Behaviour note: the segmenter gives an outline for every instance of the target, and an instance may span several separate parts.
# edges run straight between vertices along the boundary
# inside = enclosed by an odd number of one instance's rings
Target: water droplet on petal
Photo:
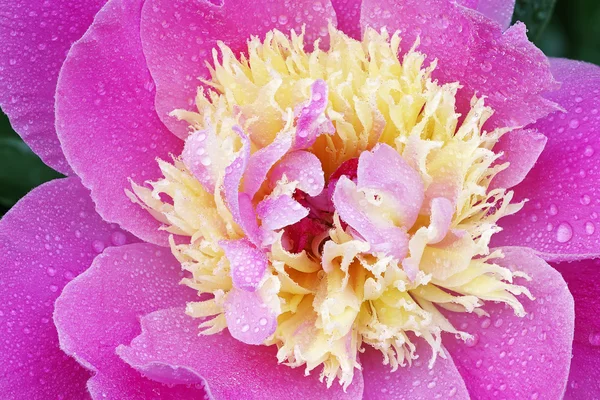
[[[569,241],[572,237],[573,233],[571,226],[567,223],[561,223],[558,227],[556,233],[556,240],[561,243],[565,243]]]

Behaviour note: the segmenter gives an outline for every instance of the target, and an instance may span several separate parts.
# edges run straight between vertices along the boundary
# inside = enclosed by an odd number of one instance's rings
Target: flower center
[[[277,345],[277,359],[293,367],[304,366],[308,372],[322,365],[321,377],[330,385],[336,376],[345,387],[351,383],[355,368],[361,368],[356,354],[367,345],[381,351],[383,361],[395,369],[416,359],[416,344],[428,344],[433,349],[431,363],[444,354],[442,336],[443,331],[470,340],[472,333],[459,331],[446,317],[450,313],[485,313],[485,301],[504,302],[522,316],[525,312],[516,295],[531,296],[525,287],[511,284],[514,276],[525,276],[492,263],[503,254],[489,249],[490,238],[498,230],[497,219],[520,210],[521,205],[510,204],[512,193],[493,185],[494,176],[508,165],[499,163],[492,146],[510,129],[482,130],[492,112],[481,99],[473,98],[470,112],[463,118],[454,110],[458,83],[441,85],[430,78],[436,62],[424,68],[425,56],[412,49],[399,59],[400,36],[368,29],[361,43],[330,27],[330,50],[304,51],[303,34],[288,37],[277,30],[248,42],[248,54],[237,57],[221,42],[210,69],[211,77],[196,98],[198,112],[174,111],[172,115],[189,123],[190,131],[182,154],[171,163],[159,161],[164,177],[148,187],[134,185],[135,199],[163,222],[167,231],[183,238],[171,241],[172,251],[189,274],[183,282],[200,293],[199,301],[188,304],[187,314],[203,319],[199,327],[203,334],[212,334],[227,328],[234,338],[252,345]]]

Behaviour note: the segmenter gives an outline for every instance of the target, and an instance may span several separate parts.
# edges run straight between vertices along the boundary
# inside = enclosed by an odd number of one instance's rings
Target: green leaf
[[[516,0],[515,11],[513,17],[513,22],[520,21],[525,23],[528,29],[528,36],[531,41],[535,41],[538,39],[545,28],[552,15],[556,0]]]
[[[7,137],[3,135],[0,138],[0,206],[8,208],[18,201],[22,197],[33,188],[47,181],[61,177],[60,174],[47,166],[17,137]]]

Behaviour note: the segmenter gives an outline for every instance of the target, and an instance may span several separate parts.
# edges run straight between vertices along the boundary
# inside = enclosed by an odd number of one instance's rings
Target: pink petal
[[[361,203],[363,199],[361,199],[362,194],[358,192],[356,185],[344,175],[337,182],[333,196],[333,201],[336,210],[339,214],[340,218],[351,227],[371,245],[370,251],[375,252],[381,252],[394,257],[399,260],[404,259],[408,251],[408,235],[405,230],[397,227],[388,222],[374,221],[372,216],[368,215]]]
[[[0,13],[3,21],[0,25],[0,42],[2,46],[0,60],[0,107],[9,116],[12,126],[32,149],[46,164],[67,175],[72,172],[63,154],[55,129],[54,98],[58,74],[72,42],[80,38],[92,22],[93,17],[107,0],[72,1],[17,0],[0,2]]]
[[[277,327],[277,316],[264,302],[258,292],[251,292],[240,290],[234,288],[228,292],[224,305],[227,324],[228,329],[232,337],[244,343],[254,345],[260,345],[270,336],[274,333]]]
[[[217,158],[221,161],[222,158],[221,153],[220,144],[213,130],[207,129],[208,130],[196,131],[187,138],[182,155],[182,159],[186,167],[209,193],[214,193],[216,181],[218,174],[218,168],[222,162],[215,162]]]
[[[262,201],[257,206],[257,214],[261,220],[263,228],[273,231],[281,229],[287,226],[292,225],[298,222],[309,214],[309,210],[288,195],[282,195],[274,198],[269,197]]]
[[[575,301],[575,332],[573,346],[573,355],[565,399],[571,400],[591,400],[600,398],[600,382],[598,378],[600,374],[600,318],[600,285],[600,265],[598,260],[585,260],[576,262],[552,264],[562,275],[566,281]]]
[[[172,372],[183,369],[195,375],[199,381],[205,380],[214,399],[287,399],[292,395],[296,398],[306,400],[349,399],[356,400],[361,399],[363,388],[362,376],[359,370],[355,372],[354,381],[345,394],[340,386],[335,385],[327,389],[325,384],[319,382],[314,373],[305,378],[303,368],[293,369],[287,366],[277,364],[275,347],[249,346],[234,339],[225,331],[214,335],[197,335],[198,320],[186,316],[180,308],[155,312],[142,318],[142,333],[132,341],[130,346],[121,346],[118,350],[119,355],[128,363],[147,375],[164,382],[179,382]]]
[[[146,66],[139,37],[139,18],[142,0],[128,2],[113,0],[100,11],[91,28],[72,48],[60,74],[57,91],[57,129],[66,156],[73,169],[82,180],[83,184],[90,189],[99,214],[107,221],[119,223],[122,227],[143,239],[154,243],[167,244],[167,234],[158,230],[159,224],[150,214],[126,196],[125,190],[131,188],[130,178],[141,185],[145,180],[157,179],[161,174],[156,161],[157,157],[167,159],[170,153],[181,154],[182,142],[172,136],[159,121],[154,111],[154,85]]]
[[[442,198],[434,198],[431,203],[431,219],[430,228],[434,234],[429,238],[428,243],[433,244],[439,243],[441,241],[445,238],[450,228],[454,211],[453,204],[448,199]]]
[[[257,289],[261,281],[268,266],[268,260],[265,254],[254,246],[251,242],[246,239],[228,240],[220,241],[219,244],[229,261],[233,283],[236,288],[252,292]]]
[[[522,318],[515,316],[513,310],[502,304],[487,302],[484,308],[491,316],[479,318],[473,314],[461,313],[446,313],[446,317],[458,328],[474,335],[474,339],[467,344],[449,334],[442,339],[462,376],[468,377],[465,382],[473,398],[486,399],[496,395],[511,399],[562,398],[569,372],[574,324],[573,298],[560,274],[538,257],[529,248],[509,247],[503,249],[506,258],[493,260],[499,265],[524,272],[532,278],[529,283],[518,277],[515,283],[525,285],[537,300],[531,301],[522,296],[518,297],[528,314]]]
[[[556,59],[552,61],[553,73],[562,84],[561,89],[547,97],[561,105],[567,112],[557,112],[532,126],[548,138],[545,149],[524,181],[514,188],[516,200],[529,199],[522,211],[499,221],[504,230],[496,235],[494,244],[499,245],[521,244],[532,248],[541,253],[543,259],[555,261],[591,258],[600,256],[600,224],[597,219],[600,212],[600,171],[598,165],[600,150],[600,67],[580,62]]]
[[[391,372],[391,367],[383,364],[383,358],[382,353],[368,346],[366,352],[360,356],[361,363],[364,369],[363,376],[365,388],[363,400],[414,399],[466,399],[470,398],[462,378],[451,358],[443,359],[438,356],[432,369],[428,369],[428,363],[431,357],[431,350],[424,340],[416,340],[418,359],[412,362],[411,366],[400,367],[395,372]]]
[[[324,115],[328,102],[328,88],[325,81],[318,78],[311,87],[311,97],[307,104],[301,107],[297,110],[296,135],[293,148],[295,150],[302,150],[311,147],[315,142],[317,137],[324,133],[331,134],[335,132],[333,125]]]
[[[223,189],[227,206],[232,215],[234,220],[242,229],[252,243],[259,246],[261,241],[258,225],[250,196],[244,193],[240,193],[239,189],[240,183],[248,165],[248,160],[250,157],[250,143],[248,138],[239,127],[234,127],[242,140],[242,147],[236,157],[226,169],[223,181]]]
[[[71,398],[86,398],[85,383],[90,374],[60,350],[56,330],[52,322],[53,304],[65,285],[89,266],[95,256],[107,246],[120,245],[136,240],[116,227],[104,222],[95,211],[88,192],[75,177],[50,182],[36,188],[14,206],[0,221],[0,304],[1,337],[2,347],[0,354],[0,392],[3,398],[42,399]]]
[[[511,23],[515,5],[515,0],[478,0],[476,7],[470,7],[475,9],[489,18],[499,23],[503,29],[507,29]]]
[[[295,151],[286,155],[272,170],[270,176],[270,180],[273,185],[285,175],[288,181],[298,181],[298,189],[313,197],[319,195],[323,190],[325,183],[324,174],[320,160],[313,154],[307,151]]]
[[[511,188],[523,181],[536,162],[546,145],[547,139],[544,135],[533,129],[522,129],[509,132],[503,136],[493,149],[497,153],[503,152],[504,156],[497,160],[497,164],[510,163],[509,167],[498,174],[493,180],[489,189],[500,188]]]
[[[62,349],[96,374],[88,383],[88,388],[92,396],[123,399],[168,397],[175,396],[203,396],[203,391],[194,387],[177,386],[169,387],[142,377],[139,373],[120,360],[114,351],[118,345],[130,342],[139,332],[139,317],[158,309],[182,305],[196,297],[193,291],[178,284],[183,275],[179,264],[167,249],[144,243],[108,249],[96,258],[88,270],[67,285],[55,304],[54,321],[57,328]]]
[[[249,159],[247,169],[244,175],[243,192],[248,194],[249,198],[253,198],[262,185],[266,178],[268,173],[271,169],[288,151],[292,145],[292,136],[282,131],[271,144],[255,152]]]
[[[458,82],[465,87],[459,91],[457,107],[464,116],[469,108],[470,101],[474,93],[487,96],[486,103],[494,109],[495,113],[488,123],[488,127],[503,125],[516,126],[525,125],[547,115],[556,109],[554,104],[540,96],[557,86],[550,72],[549,64],[545,55],[527,40],[525,26],[517,23],[503,33],[499,25],[478,13],[463,7],[450,0],[364,0],[361,19],[362,26],[369,25],[377,29],[386,25],[389,31],[401,30],[404,51],[408,50],[419,36],[421,41],[418,50],[426,54],[429,60],[438,59],[438,65],[433,75],[443,83]],[[383,19],[387,14],[391,18]]]
[[[378,144],[369,152],[363,152],[359,158],[357,177],[357,186],[359,190],[366,189],[374,189],[389,195],[396,211],[400,216],[402,223],[407,229],[411,227],[417,219],[424,195],[423,183],[419,174],[409,166],[399,153],[387,144]]]
[[[361,8],[362,0],[331,0],[337,19],[337,28],[342,31],[347,35],[355,39],[362,40],[360,21]]]
[[[311,44],[316,38],[326,39],[328,20],[336,24],[335,14],[329,0],[315,2],[311,0],[283,1],[276,0],[250,1],[223,0],[223,5],[218,6],[206,0],[189,1],[185,0],[150,0],[145,3],[142,18],[142,37],[145,55],[153,77],[157,84],[156,109],[161,120],[177,135],[183,138],[188,135],[187,124],[177,121],[167,115],[175,109],[193,109],[198,83],[197,77],[210,77],[203,60],[211,58],[211,54],[218,40],[222,41],[236,53],[247,50],[247,41],[252,34],[262,38],[267,32],[275,28],[285,31],[293,29],[298,33],[305,24],[307,33],[306,42]]]

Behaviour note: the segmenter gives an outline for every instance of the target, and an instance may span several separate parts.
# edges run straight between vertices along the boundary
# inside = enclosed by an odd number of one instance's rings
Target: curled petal
[[[333,201],[336,210],[339,214],[341,218],[371,245],[371,251],[384,253],[400,260],[406,256],[408,249],[408,235],[404,229],[396,227],[388,221],[381,220],[380,216],[374,206],[367,204],[363,194],[359,193],[355,184],[344,175],[338,181],[336,185],[333,197]]]
[[[285,175],[288,181],[294,181],[298,182],[298,189],[313,197],[319,195],[322,191],[325,185],[324,174],[320,160],[312,153],[305,151],[295,151],[286,155],[273,169],[270,175],[270,182],[274,185]]]
[[[197,131],[188,137],[185,143],[182,155],[182,159],[185,165],[194,176],[209,193],[214,193],[216,181],[219,172],[225,167],[225,160],[218,140],[213,130],[207,129],[205,130]]]
[[[293,147],[294,150],[299,150],[306,149],[312,146],[316,140],[322,133],[332,134],[336,131],[331,121],[324,115],[328,102],[328,89],[325,81],[320,79],[315,81],[311,87],[311,97],[307,105],[300,107],[296,124],[296,134]]]
[[[253,207],[250,196],[244,193],[240,193],[239,189],[241,180],[247,168],[250,155],[250,145],[248,137],[242,131],[239,127],[235,127],[242,140],[242,147],[238,154],[233,161],[225,170],[225,175],[223,179],[223,188],[227,205],[235,221],[242,229],[251,242],[257,246],[260,242],[260,234]]]
[[[423,183],[419,174],[413,169],[408,164],[397,151],[385,144],[379,144],[370,152],[363,152],[359,157],[357,177],[357,186],[359,190],[374,190],[381,199],[382,206],[388,209],[399,226],[410,228],[415,222],[422,204],[424,195]]]
[[[252,199],[265,180],[269,171],[287,152],[292,147],[292,136],[283,131],[270,145],[259,150],[252,155],[249,160],[247,169],[244,175],[243,190]]]

